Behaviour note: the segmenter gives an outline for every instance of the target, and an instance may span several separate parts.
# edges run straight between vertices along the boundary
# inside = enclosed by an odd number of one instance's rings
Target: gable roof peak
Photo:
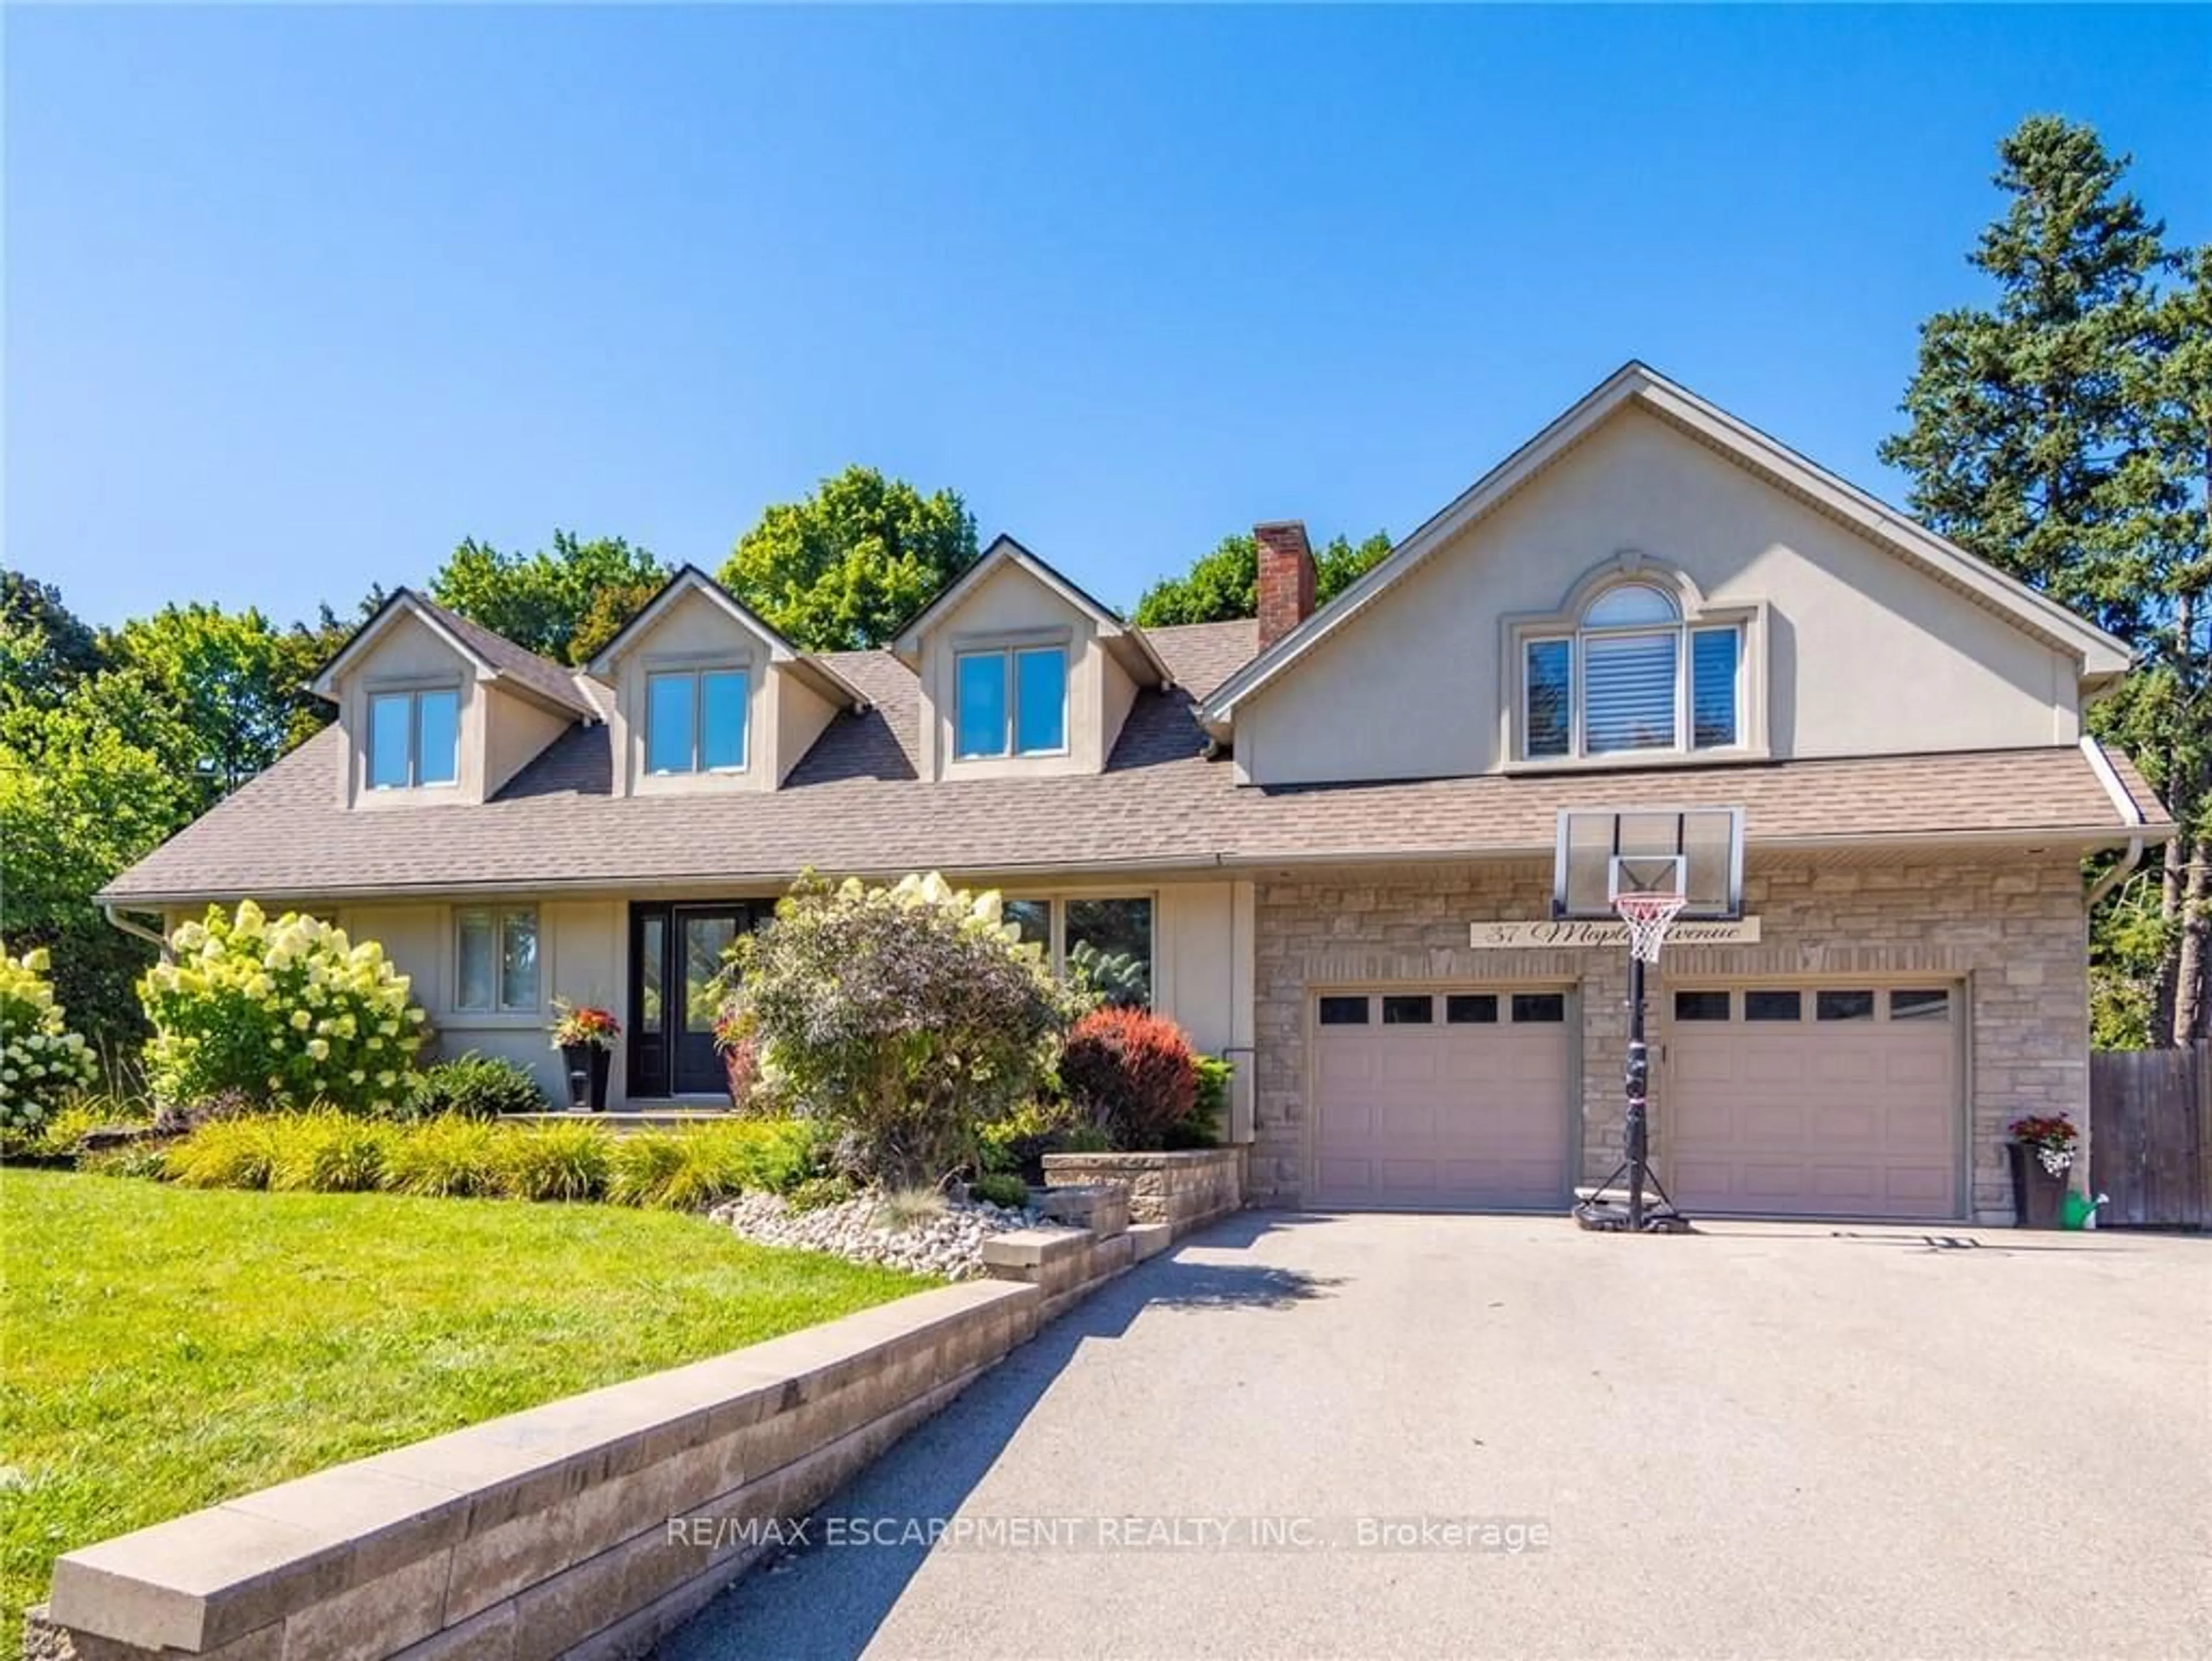
[[[789,665],[831,702],[857,711],[868,708],[870,698],[819,655],[800,648],[696,564],[687,562],[676,569],[657,593],[595,654],[587,666],[592,675],[604,678],[624,654],[684,598],[694,593],[702,595],[768,646],[770,663]]]
[[[532,701],[589,722],[601,719],[599,710],[579,684],[574,672],[403,585],[396,589],[313,677],[308,690],[335,702],[337,682],[347,666],[404,616],[411,616],[471,665],[478,681],[501,684]]]
[[[1001,532],[984,548],[981,553],[898,629],[889,646],[890,651],[911,668],[919,664],[921,638],[938,617],[955,608],[988,577],[1006,565],[1013,565],[1091,620],[1098,635],[1135,679],[1164,689],[1174,683],[1174,674],[1141,630],[1006,532]]]

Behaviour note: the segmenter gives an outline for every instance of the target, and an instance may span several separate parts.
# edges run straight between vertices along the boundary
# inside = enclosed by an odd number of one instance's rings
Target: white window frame
[[[749,770],[753,751],[750,730],[754,688],[751,666],[742,661],[647,666],[644,684],[644,771],[649,778],[740,776]],[[745,684],[740,734],[741,761],[734,766],[703,767],[701,764],[703,752],[705,710],[703,684],[705,678],[716,673],[742,676]],[[658,769],[653,766],[653,684],[658,679],[687,678],[690,681],[691,738],[689,766],[682,770]]]
[[[416,685],[373,685],[366,688],[363,716],[363,776],[368,789],[380,793],[417,789],[441,789],[455,788],[459,782],[464,701],[459,685],[439,683]],[[451,778],[427,781],[421,779],[422,751],[422,701],[426,695],[449,695],[454,699],[454,750]],[[377,783],[376,705],[383,699],[405,699],[408,705],[406,776],[404,783]]]
[[[544,938],[539,909],[534,904],[487,904],[454,906],[451,915],[453,993],[449,1006],[456,1013],[488,1016],[537,1016],[544,1007]],[[538,948],[533,962],[533,998],[528,1004],[510,1004],[504,1000],[503,951],[507,922],[517,916],[528,917]],[[464,981],[462,952],[464,919],[477,912],[489,916],[491,927],[490,1002],[484,1004],[468,1004],[462,1002]]]
[[[952,759],[957,763],[1066,757],[1071,750],[1072,654],[1067,643],[1059,640],[955,649],[953,672],[954,704],[951,738]],[[1061,663],[1060,743],[1056,748],[1025,750],[1018,747],[1020,727],[1020,690],[1017,660],[1021,655],[1048,652],[1058,654]],[[963,666],[971,659],[995,658],[1001,660],[1006,691],[1006,715],[1000,749],[988,751],[968,751],[962,749]]]
[[[1656,757],[1734,756],[1748,751],[1747,671],[1749,654],[1747,624],[1740,618],[1705,619],[1689,613],[1679,596],[1650,580],[1632,578],[1601,587],[1578,608],[1582,618],[1606,597],[1626,587],[1640,587],[1663,596],[1676,614],[1671,623],[1639,622],[1589,626],[1578,619],[1573,627],[1534,625],[1516,634],[1514,666],[1517,689],[1514,756],[1517,762],[1538,765],[1592,762],[1630,764]],[[1671,637],[1675,641],[1673,743],[1664,746],[1597,750],[1589,745],[1587,683],[1588,647],[1592,641]],[[1730,633],[1735,639],[1734,687],[1735,730],[1729,743],[1695,745],[1694,648],[1697,636],[1709,633]],[[1534,647],[1562,642],[1569,647],[1568,748],[1559,753],[1532,752],[1530,655]]]

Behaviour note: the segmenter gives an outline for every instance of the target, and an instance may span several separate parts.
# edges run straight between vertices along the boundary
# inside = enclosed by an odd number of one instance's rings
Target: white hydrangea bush
[[[67,1029],[64,1009],[53,1000],[48,952],[38,948],[18,957],[0,951],[0,1132],[11,1139],[37,1135],[67,1098],[91,1086],[97,1077],[97,1059],[81,1034]]]
[[[424,1039],[425,1012],[410,1002],[410,977],[398,971],[375,941],[352,944],[344,931],[311,916],[289,912],[272,921],[249,898],[230,914],[211,906],[204,922],[183,925],[170,938],[172,960],[155,965],[140,983],[139,993],[155,1033],[145,1051],[148,1077],[158,1100],[185,1106],[233,1090],[277,1109],[321,1104],[356,1112],[391,1112],[400,1101]]]

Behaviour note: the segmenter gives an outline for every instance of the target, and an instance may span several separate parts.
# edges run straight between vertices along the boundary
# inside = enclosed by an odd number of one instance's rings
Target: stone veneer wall
[[[1655,1019],[1668,984],[1720,977],[1790,980],[1923,977],[1966,982],[1970,1110],[1969,1208],[1975,1220],[2010,1221],[2011,1201],[2002,1147],[2004,1123],[2023,1112],[2065,1113],[2087,1124],[2088,1028],[2086,913],[2078,862],[2069,853],[1976,857],[1914,857],[1898,861],[1751,856],[1746,879],[1746,912],[1761,918],[1761,943],[1669,952],[1648,989]],[[1473,950],[1467,942],[1470,921],[1539,919],[1547,915],[1552,866],[1546,861],[1328,871],[1260,885],[1257,891],[1255,1129],[1246,1191],[1255,1203],[1297,1204],[1303,1196],[1307,1163],[1306,1062],[1310,994],[1319,988],[1426,982],[1559,986],[1579,995],[1582,1180],[1601,1181],[1620,1159],[1626,957],[1622,949]],[[1654,1087],[1663,1137],[1664,1074]]]

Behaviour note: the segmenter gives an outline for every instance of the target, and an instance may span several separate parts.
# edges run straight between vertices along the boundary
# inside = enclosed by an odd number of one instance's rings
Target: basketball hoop
[[[1672,924],[1686,904],[1686,896],[1679,892],[1633,892],[1618,894],[1613,902],[1616,911],[1629,928],[1631,951],[1635,958],[1647,964],[1656,963]]]

